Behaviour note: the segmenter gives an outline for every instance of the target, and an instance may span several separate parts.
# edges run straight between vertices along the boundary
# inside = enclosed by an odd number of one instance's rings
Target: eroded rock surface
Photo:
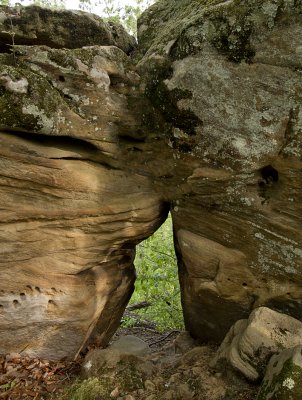
[[[284,350],[278,354],[274,355],[271,359],[267,367],[266,373],[256,400],[267,400],[271,399],[286,400],[297,400],[301,398],[302,388],[302,346],[300,345],[293,348]]]
[[[272,355],[277,353],[282,349],[289,349],[298,345],[301,343],[302,329],[302,322],[295,319],[289,316],[269,309],[265,307],[260,307],[253,311],[248,320],[239,320],[230,330],[218,350],[217,354],[212,363],[212,367],[223,368],[230,366],[241,373],[249,380],[255,381],[263,377],[266,366]]]
[[[0,58],[1,222],[1,275],[0,340],[2,353],[13,351],[55,358],[75,356],[95,328],[99,329],[102,345],[106,344],[115,329],[133,288],[134,274],[133,262],[135,245],[154,232],[166,217],[169,207],[172,211],[186,328],[196,339],[221,341],[237,319],[247,318],[253,309],[264,305],[302,320],[301,155],[302,142],[301,85],[302,56],[301,45],[302,8],[300,0],[276,1],[181,1],[158,1],[141,17],[139,28],[139,51],[130,59],[127,55],[134,41],[126,35],[114,33],[114,29],[93,16],[77,13],[43,11],[37,8],[1,9],[1,41],[11,46],[11,19],[15,34],[14,54],[7,53],[10,46],[2,46]],[[82,26],[91,28],[91,35],[83,35]],[[66,14],[70,15],[70,24],[65,24]],[[78,18],[86,22],[77,26]]]
[[[302,8],[301,1],[228,1],[176,1],[157,2],[142,16],[138,30],[141,55],[139,67],[147,82],[147,96],[156,104],[170,124],[170,132],[166,131],[177,167],[165,181],[174,185],[172,211],[179,263],[185,321],[187,329],[200,340],[222,340],[229,328],[236,320],[247,317],[253,308],[264,305],[301,319],[301,274],[302,270],[301,203],[301,149],[302,145],[301,82],[302,56],[300,39],[302,32]]]
[[[0,323],[0,352],[4,354],[13,351],[50,358],[72,357],[80,350],[98,324],[101,344],[105,345],[115,330],[131,294],[135,277],[133,262],[135,254],[135,244],[155,231],[167,215],[167,208],[148,177],[137,170],[124,170],[123,163],[128,153],[141,152],[135,146],[143,131],[146,136],[149,128],[144,129],[140,109],[144,108],[146,115],[153,112],[142,96],[140,80],[126,54],[115,46],[97,46],[71,50],[50,49],[44,46],[19,46],[18,55],[1,54],[0,76],[1,178],[0,182],[1,216],[0,236],[1,240]]]
[[[44,45],[56,48],[79,48],[85,46],[99,45],[108,46],[113,45],[118,47],[127,53],[131,52],[136,46],[136,41],[134,37],[128,34],[122,26],[113,22],[108,23],[98,16],[80,11],[54,10],[45,9],[34,5],[26,7],[20,6],[13,8],[6,6],[0,6],[0,47],[1,51],[5,51],[15,43],[26,45]]]

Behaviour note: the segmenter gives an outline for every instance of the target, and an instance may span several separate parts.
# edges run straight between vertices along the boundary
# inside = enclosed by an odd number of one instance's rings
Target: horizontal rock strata
[[[118,325],[120,317],[133,289],[135,244],[154,233],[171,207],[186,329],[197,339],[221,341],[233,323],[248,316],[253,309],[263,305],[302,320],[301,154],[302,144],[301,83],[302,55],[300,43],[302,20],[301,0],[279,1],[182,1],[158,1],[142,15],[139,24],[139,49],[130,57],[126,56],[134,46],[133,39],[116,27],[84,13],[44,11],[36,7],[1,8],[0,63],[1,216],[0,353],[14,351],[54,358],[74,357],[97,326],[102,344],[106,344]],[[83,30],[87,25],[91,34],[84,35]],[[65,24],[67,14],[70,24]]]
[[[50,49],[44,46],[19,46],[16,56],[1,53],[0,76],[0,128],[1,157],[0,172],[1,223],[0,228],[1,253],[0,310],[0,353],[7,353],[13,350],[35,356],[51,358],[73,357],[81,349],[97,326],[100,343],[105,345],[117,327],[122,314],[132,292],[135,278],[134,266],[135,244],[154,232],[166,216],[166,206],[154,189],[148,176],[123,168],[123,154],[135,153],[134,147],[143,125],[142,117],[137,110],[146,106],[140,87],[140,81],[124,51],[112,46],[97,46],[71,50]]]

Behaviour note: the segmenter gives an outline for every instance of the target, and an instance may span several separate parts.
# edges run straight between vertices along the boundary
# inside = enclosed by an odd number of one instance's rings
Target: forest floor
[[[258,386],[249,383],[240,377],[232,373],[226,374],[212,370],[209,365],[217,349],[215,346],[194,346],[189,349],[186,341],[185,334],[178,331],[160,332],[156,331],[154,327],[138,326],[130,328],[120,328],[114,336],[113,341],[124,335],[133,335],[143,340],[150,346],[151,352],[147,358],[156,366],[156,372],[149,380],[145,381],[141,389],[120,395],[114,386],[109,397],[98,396],[91,397],[91,400],[105,400],[109,399],[126,400],[185,400],[189,399],[204,400],[254,400],[258,390]],[[58,400],[62,398],[70,400],[86,400],[86,397],[66,397],[66,389],[79,379],[84,359],[83,355],[75,362],[62,361],[58,362],[22,357],[18,354],[12,354],[0,358],[0,400]]]

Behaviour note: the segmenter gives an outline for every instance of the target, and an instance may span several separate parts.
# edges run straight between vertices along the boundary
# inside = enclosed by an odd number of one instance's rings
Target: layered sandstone
[[[16,35],[12,53],[0,54],[1,225],[0,340],[2,353],[14,351],[55,358],[75,356],[97,326],[104,346],[116,328],[133,288],[135,276],[133,262],[136,244],[153,233],[166,217],[169,207],[172,211],[185,321],[189,333],[200,340],[222,340],[231,325],[239,319],[246,318],[254,308],[264,305],[302,320],[301,153],[302,142],[301,85],[302,55],[300,43],[302,20],[301,1],[218,1],[165,1],[158,2],[142,15],[139,26],[139,50],[131,58],[126,55],[129,49],[108,38],[112,33],[107,25],[104,42],[100,35],[89,42],[68,45],[69,26],[64,26],[62,43],[55,43],[51,36],[60,22],[50,24],[50,40],[37,21],[37,28],[18,22],[29,11],[9,10]],[[4,33],[6,39],[12,37],[6,22]],[[48,22],[59,16],[47,11]],[[38,39],[28,40],[31,31]],[[45,13],[35,8],[37,15]]]
[[[123,157],[134,152],[139,137],[148,133],[139,110],[144,107],[148,111],[140,86],[140,79],[124,52],[113,46],[96,46],[72,50],[51,49],[44,46],[19,46],[15,55],[1,54],[0,77],[0,130],[1,154],[0,177],[1,220],[0,233],[1,249],[0,314],[0,353],[15,351],[52,358],[72,357],[79,351],[97,326],[101,344],[105,345],[117,327],[125,307],[133,290],[135,245],[155,231],[167,214],[167,208],[152,186],[151,180],[137,170],[125,169]]]

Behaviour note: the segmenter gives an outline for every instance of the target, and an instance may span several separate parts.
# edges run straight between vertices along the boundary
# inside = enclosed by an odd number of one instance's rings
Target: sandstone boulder
[[[5,51],[15,43],[25,45],[44,45],[55,48],[80,48],[84,46],[91,46],[96,45],[105,46],[109,46],[113,45],[118,47],[128,54],[136,47],[136,42],[134,37],[128,34],[121,25],[113,22],[107,23],[103,19],[96,15],[80,11],[54,10],[42,8],[34,5],[26,7],[20,5],[13,8],[1,5],[0,8],[0,52]]]
[[[302,346],[300,345],[293,348],[284,350],[278,354],[273,355],[267,367],[265,376],[256,400],[298,400],[302,398]]]
[[[252,312],[248,320],[240,320],[232,327],[218,350],[212,365],[218,369],[225,368],[225,364],[230,366],[239,371],[249,380],[255,381],[263,376],[267,364],[272,354],[277,353],[282,349],[287,349],[300,344],[302,335],[302,322],[299,321],[287,315],[279,313],[264,307],[260,307]]]
[[[165,193],[170,197],[179,266],[183,308],[186,328],[194,337],[204,341],[210,340],[221,341],[232,324],[241,319],[247,318],[254,307],[265,306],[285,313],[302,320],[302,294],[301,177],[302,127],[301,100],[301,78],[302,58],[300,38],[302,34],[302,1],[261,0],[243,1],[213,1],[158,1],[144,13],[139,22],[138,35],[140,56],[138,67],[146,83],[146,95],[164,116],[169,126],[163,133],[173,152],[175,166],[166,179]]]
[[[129,393],[136,392],[145,388],[145,381],[148,387],[149,380],[156,370],[152,362],[129,352],[125,352],[123,348],[118,349],[110,347],[102,350],[93,350],[88,353],[83,364],[83,376],[87,380],[79,384],[78,395],[81,391],[88,393],[93,399],[93,394],[107,398],[123,397],[128,395],[132,397]]]
[[[148,128],[143,129],[143,117],[139,110],[144,107],[145,115],[152,114],[152,109],[143,97],[139,78],[125,52],[114,46],[97,46],[80,49],[53,49],[43,46],[20,46],[16,55],[0,54],[0,141],[1,145],[0,182],[1,223],[0,230],[1,275],[0,286],[0,354],[14,352],[54,359],[75,356],[85,344],[92,333],[97,329],[100,345],[106,345],[116,329],[133,289],[135,274],[133,263],[136,244],[153,233],[166,217],[168,209],[161,197],[152,186],[150,178],[135,167],[123,170],[124,160],[136,153],[140,154],[140,137],[148,134]]]

